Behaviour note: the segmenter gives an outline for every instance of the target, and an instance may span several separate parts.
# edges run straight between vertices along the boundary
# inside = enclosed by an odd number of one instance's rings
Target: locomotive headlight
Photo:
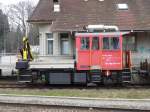
[[[105,73],[105,74],[107,77],[111,75],[111,73],[108,69]]]

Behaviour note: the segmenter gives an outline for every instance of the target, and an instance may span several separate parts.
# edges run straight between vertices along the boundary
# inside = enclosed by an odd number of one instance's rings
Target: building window
[[[104,37],[103,40],[103,49],[106,50],[115,50],[120,49],[120,46],[119,37]]]
[[[121,4],[117,4],[117,8],[120,10],[128,10],[128,4],[124,3],[119,3]]]
[[[69,53],[70,48],[69,43],[69,37],[68,33],[62,33],[60,34],[61,42],[61,54],[64,55],[68,55]]]
[[[92,40],[92,49],[95,50],[99,50],[99,37],[93,37]]]
[[[82,37],[81,40],[81,50],[88,50],[90,46],[89,43],[89,37]]]
[[[46,34],[47,40],[47,54],[49,55],[53,55],[53,34],[52,33],[48,33]]]

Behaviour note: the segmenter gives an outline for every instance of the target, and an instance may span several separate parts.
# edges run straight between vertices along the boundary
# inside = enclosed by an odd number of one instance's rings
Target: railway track
[[[29,87],[29,85],[23,84],[13,84],[5,83],[7,84],[2,83],[4,84],[0,84],[0,88],[25,88]]]
[[[56,112],[97,112],[149,112],[150,110],[150,106],[149,108],[150,102],[150,100],[141,100],[121,99],[98,99],[85,98],[69,97],[55,97],[41,96],[19,95],[21,96],[13,95],[0,95],[0,110],[3,109],[7,109],[5,110],[2,111],[8,112],[10,112],[6,110],[9,109],[16,109],[15,112],[24,112],[28,111],[33,112]]]
[[[19,83],[16,81],[11,82],[13,81],[3,81],[2,83],[0,79],[0,88],[42,88],[40,89],[45,88],[53,88],[51,89],[56,88],[57,90],[57,88],[61,89],[60,88],[64,89],[63,88],[69,89],[73,88],[71,89],[103,89],[107,88],[110,89],[108,88],[113,89],[111,88],[116,89],[129,89],[127,88],[131,89],[129,88],[135,89],[142,88],[147,89],[145,88],[150,88],[150,85],[149,84],[143,85],[138,85],[140,84],[136,85],[137,84],[131,85],[116,85],[118,86],[114,85],[110,85],[104,86],[106,85],[94,86],[78,85],[51,85],[38,83],[38,84],[23,83]]]
[[[21,83],[13,82],[15,83],[10,82],[12,83],[6,82],[4,83],[0,83],[0,88],[21,88],[19,89],[24,88],[28,88],[26,89],[35,88],[42,88],[40,89],[44,88],[47,88],[48,86],[44,84],[35,84]]]
[[[93,107],[88,107],[72,106],[67,106],[51,105],[46,105],[42,104],[44,105],[38,104],[27,104],[11,103],[0,103],[0,109],[6,107],[8,108],[6,109],[5,108],[5,112],[9,112],[9,111],[12,107],[13,110],[16,110],[16,112],[25,112],[22,110],[28,111],[35,112],[33,111],[40,112],[42,111],[40,110],[48,112],[54,111],[52,112],[71,112],[69,111],[74,112],[149,112],[149,110],[132,109],[128,109],[114,108],[109,108]],[[8,111],[6,110],[8,109]]]
[[[79,88],[84,89],[95,89],[106,88],[110,89],[109,88],[119,89],[122,88],[120,89],[126,88],[124,89],[129,88],[129,89],[132,88],[150,88],[150,84],[142,84],[144,85],[135,84],[119,85],[104,85],[94,86],[78,85],[51,85],[39,83],[34,84],[28,83],[21,83],[17,82],[17,77],[0,77],[0,88],[66,88],[70,89],[68,88],[81,89]]]

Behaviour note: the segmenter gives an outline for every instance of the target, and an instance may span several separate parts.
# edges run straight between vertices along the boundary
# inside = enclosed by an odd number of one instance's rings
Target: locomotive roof
[[[90,36],[88,35],[96,36],[100,35],[107,36],[117,36],[129,34],[131,32],[95,32],[97,33],[93,32],[95,33],[89,32],[78,32],[80,33],[76,33],[75,36]]]

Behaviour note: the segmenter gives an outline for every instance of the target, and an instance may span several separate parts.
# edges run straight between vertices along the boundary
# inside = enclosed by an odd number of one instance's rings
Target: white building
[[[74,33],[77,31],[83,31],[85,26],[92,24],[96,24],[113,25],[118,26],[121,31],[128,31],[133,32],[128,36],[124,40],[124,48],[129,49],[133,51],[133,62],[138,65],[142,59],[150,59],[150,31],[149,33],[150,27],[150,0],[142,0],[142,2],[135,0],[127,0],[123,3],[119,0],[118,1],[114,0],[103,0],[105,1],[94,0],[40,0],[32,15],[28,21],[32,24],[39,26],[40,53],[39,62],[40,67],[57,68],[62,68],[64,67],[71,68],[74,66],[75,46],[75,42]],[[32,66],[36,67],[34,62]]]

